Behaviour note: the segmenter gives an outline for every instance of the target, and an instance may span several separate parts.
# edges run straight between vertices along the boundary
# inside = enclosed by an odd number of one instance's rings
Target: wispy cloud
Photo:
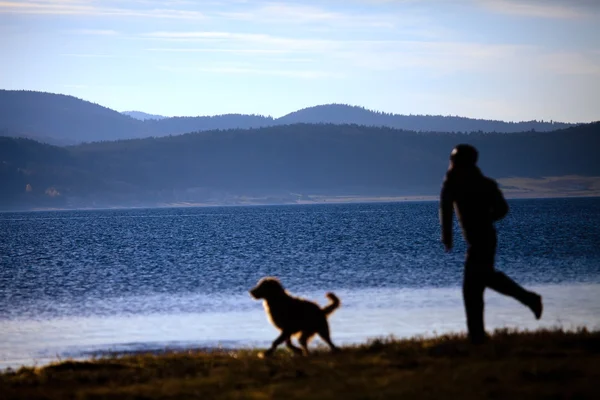
[[[395,41],[384,43],[372,43],[361,46],[357,49],[347,48],[338,52],[337,57],[343,60],[348,64],[361,68],[382,71],[418,70],[423,73],[446,74],[469,71],[491,72],[501,70],[506,63],[526,53],[528,46],[510,45],[494,45],[477,43],[459,42],[413,41]]]
[[[218,31],[174,32],[162,31],[143,34],[142,37],[155,40],[163,40],[177,42],[194,42],[218,45],[219,51],[243,48],[253,51],[260,52],[315,52],[332,51],[339,47],[342,41],[314,38],[297,38],[277,36],[268,34],[258,33],[222,32]]]
[[[83,35],[89,35],[110,36],[115,36],[119,34],[120,33],[114,30],[92,29],[80,29],[76,30],[71,30],[66,32],[69,33]]]
[[[204,53],[230,53],[266,55],[279,54],[286,57],[318,59],[321,66],[328,71],[343,71],[351,73],[363,70],[387,72],[413,70],[436,75],[443,75],[461,72],[502,73],[533,73],[546,73],[562,75],[600,75],[600,59],[593,51],[587,53],[569,52],[553,52],[534,45],[494,44],[470,42],[437,41],[383,40],[336,40],[313,38],[292,38],[263,34],[224,32],[152,32],[143,36],[149,39],[156,40],[166,40],[176,44],[197,43],[196,47],[155,47],[147,50],[159,52]],[[218,72],[256,74],[260,72],[245,68],[228,68],[218,68]],[[287,75],[294,76],[299,75],[297,71],[292,71]],[[211,69],[203,72],[217,72]]]
[[[105,54],[85,53],[62,53],[61,56],[75,57],[84,58],[112,58],[116,56],[109,54]]]
[[[218,74],[235,75],[259,75],[274,76],[305,79],[314,79],[342,77],[342,74],[336,74],[324,71],[312,70],[268,69],[270,68],[249,67],[227,66],[192,67],[159,66],[158,69],[165,71],[179,73],[195,73],[199,72],[204,73]]]
[[[145,51],[156,52],[185,53],[221,53],[244,54],[284,54],[290,51],[275,49],[257,49],[235,48],[227,48],[229,49],[221,48],[164,48],[149,48]]]
[[[472,70],[492,66],[525,50],[527,46],[431,41],[387,40],[337,40],[313,38],[292,38],[264,34],[224,32],[154,32],[143,35],[147,38],[177,42],[197,42],[203,45],[195,48],[171,48],[167,51],[196,52],[234,52],[241,51],[257,53],[317,54],[323,62],[341,63],[346,66],[373,70],[392,70],[411,67],[428,68],[442,70]],[[213,48],[217,42],[219,48]]]
[[[382,29],[386,30],[399,29],[417,34],[432,34],[436,29],[424,30],[423,26],[427,19],[423,14],[416,14],[409,10],[395,14],[376,9],[365,11],[334,3],[324,2],[318,5],[284,1],[229,1],[225,0],[194,2],[189,1],[111,0],[104,1],[84,0],[38,0],[8,1],[0,0],[0,13],[48,15],[85,15],[102,17],[128,17],[199,20],[234,21],[259,25],[286,26],[290,25],[310,27],[311,29],[326,30],[333,32],[337,29],[353,30],[358,29],[365,31]]]
[[[480,72],[486,74],[495,74],[500,73],[521,75],[526,74],[548,74],[552,76],[567,75],[591,75],[600,77],[600,57],[592,52],[561,52],[546,50],[542,47],[527,45],[514,45],[455,42],[405,42],[374,45],[349,51],[340,51],[336,56],[347,60],[347,64],[367,69],[386,71],[417,70],[423,73],[430,72],[437,75],[451,74],[457,72]]]
[[[93,2],[89,1],[65,1],[55,0],[44,1],[40,0],[32,1],[25,0],[20,2],[12,1],[0,1],[0,13],[9,14],[63,15],[78,15],[101,16],[124,17],[136,17],[170,19],[186,19],[193,20],[204,19],[207,17],[203,13],[193,10],[145,8],[138,9],[117,7],[108,7],[97,5]]]
[[[586,54],[571,52],[553,52],[555,53],[544,54],[534,59],[536,63],[535,68],[541,70],[545,70],[558,75],[594,75],[600,77],[600,59],[599,55],[592,52]]]
[[[355,28],[391,28],[395,26],[399,18],[392,16],[374,12],[366,13],[332,11],[325,8],[308,5],[285,2],[270,2],[272,3],[259,4],[259,6],[241,11],[237,10],[217,13],[220,16],[233,19],[265,23],[288,24],[298,25],[299,24],[321,24],[334,25],[338,27]]]
[[[475,0],[475,2],[488,9],[494,12],[519,16],[543,18],[564,19],[571,19],[585,17],[590,11],[595,12],[600,11],[600,3],[596,0],[499,0]]]
[[[223,53],[245,55],[257,55],[268,56],[269,60],[285,62],[316,62],[317,58],[303,57],[293,57],[285,55],[288,52],[279,50],[250,49],[238,48],[227,49],[213,48],[172,48],[164,47],[162,48],[148,48],[144,50],[151,52],[180,53]]]
[[[207,31],[160,31],[156,32],[152,32],[144,34],[142,36],[154,38],[167,39],[237,39],[260,40],[269,38],[269,35],[265,34],[238,33],[234,32]]]

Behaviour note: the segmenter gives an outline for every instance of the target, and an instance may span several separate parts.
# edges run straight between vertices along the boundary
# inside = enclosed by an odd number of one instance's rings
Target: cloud
[[[168,41],[180,45],[195,43],[194,47],[153,47],[148,51],[191,53],[231,53],[268,56],[275,54],[292,58],[309,58],[318,60],[323,69],[335,71],[396,71],[415,70],[436,75],[452,74],[460,72],[503,73],[526,74],[534,71],[560,75],[597,75],[600,68],[600,59],[594,51],[584,52],[559,52],[546,50],[542,47],[531,45],[499,44],[453,41],[419,40],[335,40],[329,39],[284,37],[265,34],[230,32],[195,31],[189,32],[171,32],[163,31],[147,33],[143,36],[150,40]]]
[[[247,54],[278,54],[287,53],[288,51],[277,49],[258,49],[236,48],[227,48],[229,49],[221,48],[166,48],[149,48],[145,50],[155,52],[162,52],[185,53],[224,53]]]
[[[61,56],[75,57],[86,58],[112,58],[116,57],[114,55],[106,54],[85,53],[62,53]]]
[[[282,53],[299,52],[315,52],[334,51],[343,41],[331,40],[315,38],[295,38],[278,36],[260,33],[249,33],[209,31],[175,32],[162,31],[143,34],[142,36],[149,39],[179,42],[189,42],[204,43],[210,45],[219,45],[218,49],[222,49],[243,48],[258,52],[278,52]]]
[[[260,5],[256,8],[239,11],[230,11],[217,13],[218,15],[226,18],[266,23],[289,24],[299,25],[300,24],[321,24],[334,25],[338,27],[355,28],[391,28],[395,26],[398,18],[383,14],[377,13],[354,13],[348,12],[330,11],[324,8],[307,5],[289,3],[285,2],[273,2]]]
[[[58,0],[48,1],[43,1],[39,0],[33,1],[24,0],[19,2],[13,1],[0,1],[0,13],[9,14],[59,15],[78,15],[101,16],[126,17],[136,17],[166,19],[185,19],[194,20],[205,19],[206,17],[203,13],[192,10],[166,9],[158,9],[154,8],[140,9],[96,6],[94,3],[87,1],[62,1]]]
[[[585,17],[590,12],[597,13],[600,9],[600,3],[596,0],[499,0],[475,0],[476,3],[494,12],[499,13],[527,17],[562,19],[572,19]]]
[[[115,36],[119,34],[120,33],[114,30],[91,29],[90,29],[81,29],[77,30],[72,30],[67,32],[70,33],[84,35],[90,35],[109,36]]]
[[[249,39],[264,39],[269,37],[269,35],[265,34],[235,33],[236,32],[206,31],[159,31],[145,34],[141,36],[164,39]]]
[[[179,73],[195,73],[200,72],[204,73],[236,75],[259,75],[276,76],[292,78],[311,79],[342,77],[342,74],[336,74],[323,71],[313,70],[301,70],[279,69],[274,69],[254,67],[222,66],[196,67],[183,67],[159,66],[158,69],[165,71]]]
[[[256,55],[269,56],[268,59],[272,61],[291,62],[301,62],[305,63],[318,61],[314,58],[304,57],[295,57],[285,56],[286,51],[276,50],[246,49],[242,48],[223,49],[219,48],[170,48],[149,48],[145,51],[155,52],[178,53],[224,53],[244,55]],[[281,56],[279,57],[271,57],[273,56]]]
[[[543,54],[535,58],[535,63],[534,67],[540,70],[545,70],[557,75],[595,75],[600,77],[600,58],[592,52],[588,54],[569,52],[552,52],[554,53]]]
[[[206,19],[206,18],[243,20],[255,23],[298,24],[323,24],[350,27],[391,27],[394,23],[389,15],[360,14],[347,12],[331,11],[319,7],[283,2],[262,2],[216,1],[212,2],[127,0],[115,1],[67,0],[40,0],[0,1],[0,13],[56,15],[80,15],[103,16],[140,17],[183,19]]]
[[[397,13],[391,13],[379,8],[373,8],[368,10],[360,9],[344,3],[326,3],[328,7],[290,2],[239,1],[221,0],[196,2],[178,1],[118,0],[95,1],[91,0],[40,0],[6,1],[0,0],[0,14],[67,15],[77,16],[82,15],[101,17],[119,17],[190,20],[201,20],[222,24],[251,24],[258,27],[262,30],[293,25],[314,31],[327,32],[333,35],[345,34],[355,31],[365,32],[369,35],[382,31],[421,37],[444,36],[447,32],[438,24],[432,24],[428,16],[407,9]]]
[[[228,51],[232,52],[241,51],[261,53],[286,53],[317,54],[325,61],[351,61],[353,65],[373,69],[386,70],[409,66],[418,67],[440,67],[442,63],[458,64],[467,67],[483,60],[496,61],[512,54],[523,46],[427,41],[389,40],[338,40],[314,38],[299,38],[283,37],[264,34],[224,32],[154,32],[143,35],[148,38],[180,42],[200,42],[207,47],[188,49],[172,49],[168,51],[211,52]],[[217,49],[211,46],[218,44]]]
[[[353,51],[339,52],[336,56],[346,60],[347,64],[361,68],[384,71],[416,70],[441,75],[462,72],[478,72],[486,74],[504,74],[518,76],[547,74],[555,77],[569,75],[574,76],[579,75],[600,76],[600,57],[592,52],[565,51],[561,52],[546,50],[540,47],[525,45],[513,45],[454,42],[405,42],[375,45]]]
[[[392,71],[417,70],[422,73],[429,72],[437,75],[468,71],[491,72],[502,70],[504,65],[510,60],[514,59],[526,53],[528,46],[512,45],[495,45],[476,43],[456,42],[420,41],[395,41],[365,44],[357,49],[350,48],[337,53],[336,57],[344,61],[344,64],[353,65],[359,68],[381,71]]]

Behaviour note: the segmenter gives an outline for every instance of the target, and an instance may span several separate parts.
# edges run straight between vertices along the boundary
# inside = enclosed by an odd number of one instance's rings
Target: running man
[[[452,231],[453,213],[455,209],[467,246],[463,285],[463,295],[469,339],[473,343],[478,344],[484,342],[487,337],[484,326],[484,289],[488,287],[504,295],[512,297],[531,309],[537,319],[541,318],[543,308],[541,295],[526,290],[502,272],[495,270],[494,263],[497,241],[494,223],[507,215],[509,208],[503,195],[495,181],[483,175],[477,165],[478,152],[472,145],[460,144],[454,148],[450,156],[450,165],[443,182],[440,199],[440,219],[442,230],[442,241],[448,253],[453,246]]]

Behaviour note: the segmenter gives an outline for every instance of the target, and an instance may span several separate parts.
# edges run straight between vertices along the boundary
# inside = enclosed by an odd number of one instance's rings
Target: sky
[[[467,117],[516,121],[537,119],[570,122],[600,121],[600,0],[300,0],[278,1],[208,0],[204,1],[166,0],[0,0],[0,88],[69,94],[119,111],[136,110],[169,116],[190,116],[235,113],[268,115],[278,117],[302,108],[331,103],[344,103],[397,114],[459,115]]]

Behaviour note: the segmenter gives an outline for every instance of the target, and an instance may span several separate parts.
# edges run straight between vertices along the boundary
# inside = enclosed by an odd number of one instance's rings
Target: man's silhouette
[[[487,286],[500,293],[514,298],[530,308],[538,320],[542,315],[542,300],[540,295],[526,290],[503,273],[495,270],[494,263],[497,241],[494,223],[504,217],[509,211],[508,205],[495,181],[483,175],[477,166],[478,152],[474,147],[466,144],[460,144],[453,149],[450,158],[450,166],[446,174],[442,187],[440,199],[440,219],[442,227],[442,240],[447,252],[452,248],[452,217],[455,208],[468,248],[466,255],[463,286],[463,294],[469,338],[473,343],[482,343],[486,338],[484,323],[484,291]]]

